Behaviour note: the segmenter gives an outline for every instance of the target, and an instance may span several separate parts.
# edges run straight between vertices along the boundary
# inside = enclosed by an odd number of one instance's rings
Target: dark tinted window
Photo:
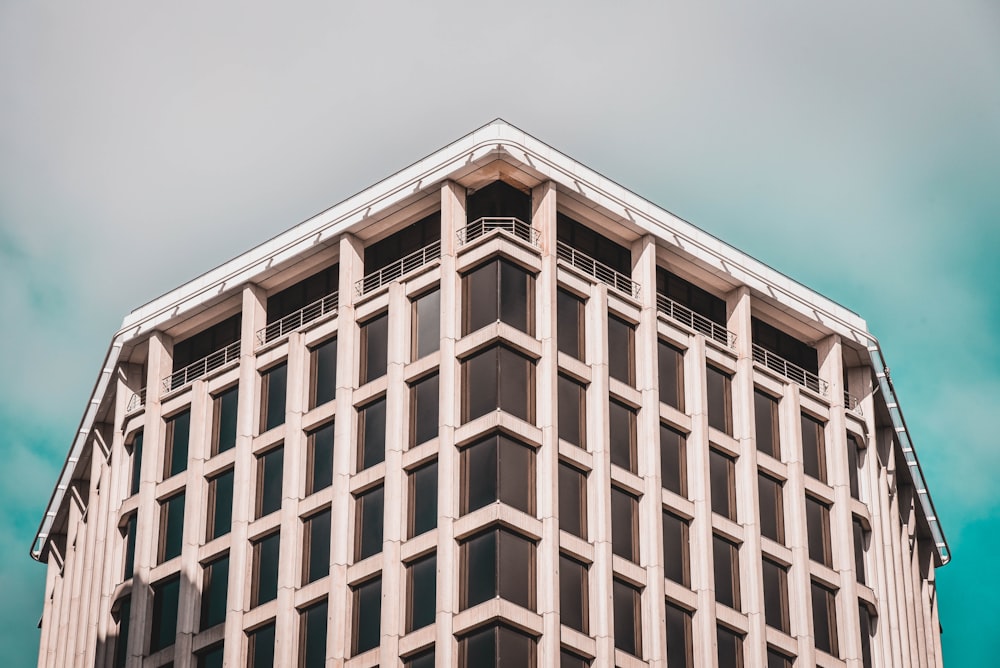
[[[848,467],[850,490],[852,498],[860,500],[860,491],[859,476],[863,454],[861,446],[856,436],[852,434],[848,433],[847,438],[848,443],[847,450]]]
[[[315,407],[334,400],[336,392],[337,346],[337,339],[333,338],[310,350],[311,382],[311,388],[310,407]]]
[[[459,639],[459,668],[534,668],[536,659],[536,644],[533,638],[504,625],[496,625],[475,631]]]
[[[410,563],[407,567],[408,586],[407,607],[407,632],[422,628],[435,622],[436,600],[436,555],[432,554]]]
[[[464,360],[462,366],[464,391],[463,400],[463,421],[467,422],[493,411],[498,408],[528,422],[534,422],[534,362],[509,348],[502,346],[495,346]]]
[[[586,474],[567,464],[560,462],[559,467],[559,523],[560,529],[584,539],[587,539],[587,517]]]
[[[466,202],[467,218],[469,223],[485,217],[490,218],[517,218],[522,221],[531,224],[531,195],[502,181],[497,180],[469,194]]]
[[[463,334],[468,334],[494,322],[501,321],[529,334],[533,334],[534,290],[534,275],[507,260],[495,259],[484,264],[463,276],[464,306]]]
[[[300,637],[299,648],[301,653],[300,668],[324,668],[326,664],[326,649],[328,606],[326,599],[305,609],[300,614]]]
[[[358,455],[358,471],[363,470],[380,463],[385,459],[386,418],[386,399],[382,397],[359,410],[359,439],[360,451]]]
[[[440,212],[435,212],[365,248],[364,259],[364,274],[368,275],[377,271],[435,242],[439,242],[441,237],[440,224],[441,217]]]
[[[783,544],[784,540],[784,524],[782,483],[762,473],[758,475],[760,511],[760,522],[762,535]]]
[[[360,382],[363,384],[381,377],[385,375],[387,370],[388,318],[388,314],[384,313],[361,324],[360,338],[361,342],[361,375]]]
[[[589,632],[589,600],[588,593],[589,587],[587,566],[561,553],[559,565],[560,613],[561,623],[586,634]]]
[[[627,276],[631,276],[631,254],[630,250],[612,241],[606,237],[561,213],[557,215],[557,237],[558,241],[565,243],[618,272]]]
[[[818,359],[815,349],[770,325],[754,317],[751,321],[752,339],[754,343],[811,373],[818,374]]]
[[[306,493],[311,494],[332,485],[333,467],[334,439],[335,434],[334,423],[331,422],[308,434],[307,441],[307,456]]]
[[[561,650],[559,668],[589,668],[591,661],[566,650]]]
[[[716,513],[735,521],[736,517],[735,486],[735,462],[731,457],[711,448],[709,460],[710,466],[712,511]]]
[[[358,586],[354,590],[354,626],[352,654],[356,655],[377,647],[380,642],[381,588],[381,579],[377,578]]]
[[[756,436],[756,446],[758,451],[765,453],[775,458],[780,459],[778,415],[778,400],[758,390],[754,390],[754,412]]]
[[[706,366],[707,394],[707,409],[709,425],[727,434],[732,435],[731,402],[730,376],[712,366]]]
[[[129,634],[131,607],[131,596],[126,596],[120,600],[117,611],[114,615],[114,621],[118,624],[117,636],[114,640],[114,649],[113,668],[124,668],[128,657],[127,647],[129,639]]]
[[[187,470],[189,440],[190,434],[190,410],[186,410],[166,420],[166,429],[164,459],[164,479]]]
[[[806,474],[825,482],[827,478],[825,448],[823,433],[823,424],[807,415],[801,414],[801,426],[804,470]]]
[[[274,533],[259,540],[254,543],[254,558],[253,585],[251,595],[251,605],[256,606],[275,599],[277,594],[278,568],[280,541],[280,533]]]
[[[662,487],[682,496],[687,496],[686,475],[686,438],[684,434],[666,425],[661,423],[660,428],[661,468]]]
[[[437,527],[437,504],[438,470],[437,462],[435,461],[412,471],[409,475],[410,506],[409,511],[409,534],[411,538]]]
[[[213,453],[217,454],[233,448],[236,443],[238,396],[238,386],[235,386],[213,397]]]
[[[767,668],[793,668],[793,663],[792,659],[777,651],[769,647],[767,650]]]
[[[384,488],[380,485],[361,494],[356,497],[357,516],[356,527],[358,534],[356,549],[356,562],[382,551],[384,512]]]
[[[630,494],[613,486],[611,492],[612,534],[612,543],[613,553],[626,559],[637,562],[639,553],[638,524],[638,499]]]
[[[132,513],[129,516],[124,527],[126,546],[123,580],[133,577],[134,569],[134,561],[136,541],[137,521],[137,513]]]
[[[162,502],[161,507],[161,529],[160,533],[161,539],[159,560],[161,563],[180,555],[182,550],[183,542],[183,532],[185,505],[185,494],[182,492]]]
[[[412,334],[411,357],[414,361],[438,350],[440,343],[440,319],[441,315],[440,300],[440,289],[435,289],[414,299],[412,303],[412,317],[413,327]]]
[[[462,451],[462,513],[468,513],[494,502],[499,501],[530,514],[534,513],[534,450],[499,433],[469,446]]]
[[[736,545],[714,534],[713,539],[714,571],[715,579],[716,601],[735,609],[740,609],[740,599],[738,549]]]
[[[273,668],[274,664],[275,634],[275,624],[272,622],[253,631],[248,634],[249,642],[249,656],[251,668]]]
[[[223,668],[224,664],[224,645],[218,644],[197,653],[197,668]]]
[[[867,550],[868,538],[868,533],[859,519],[855,516],[852,521],[855,564],[857,581],[862,584],[866,584],[865,559],[864,555]]]
[[[155,652],[166,647],[173,645],[175,641],[180,583],[180,576],[174,576],[153,585],[152,590],[153,606],[151,624],[150,652]]]
[[[667,601],[666,609],[667,657],[667,665],[671,668],[693,668],[692,613]]]
[[[658,343],[658,365],[659,397],[660,401],[683,411],[685,406],[684,397],[683,351],[676,348],[661,339]]]
[[[823,503],[807,495],[806,500],[806,511],[809,553],[810,559],[832,567],[832,560],[830,534],[830,525],[829,508]]]
[[[404,668],[435,668],[435,652],[433,648],[429,650],[413,656],[404,661]]]
[[[726,305],[724,300],[685,280],[661,267],[656,268],[656,284],[658,293],[720,325],[726,325]]]
[[[339,265],[335,264],[267,298],[267,323],[270,324],[319,300],[338,291],[339,281]],[[306,323],[317,318],[323,310],[314,308],[305,313],[303,319]]]
[[[237,314],[184,340],[174,343],[172,359],[172,371],[177,371],[222,349],[240,340],[241,314]]]
[[[637,469],[636,440],[636,412],[631,408],[614,400],[609,400],[609,422],[611,463],[634,473]]]
[[[642,644],[641,639],[640,594],[638,589],[616,578],[613,583],[613,603],[615,648],[636,656],[640,656]]]
[[[283,447],[278,447],[258,457],[258,472],[257,517],[262,517],[281,508],[283,468]]]
[[[143,430],[138,430],[132,439],[130,457],[131,455],[131,470],[130,495],[138,494],[141,480],[141,465],[143,446]]]
[[[535,602],[534,571],[535,552],[533,541],[504,529],[496,528],[468,539],[462,543],[462,592],[461,609],[467,609],[497,596],[529,609],[534,609]]]
[[[722,626],[717,626],[718,662],[718,666],[733,666],[731,667],[743,666],[743,639],[741,635]]]
[[[229,571],[229,558],[227,554],[209,563],[204,566],[200,624],[203,630],[224,622],[226,618],[227,598]]]
[[[558,437],[580,447],[585,447],[586,421],[586,390],[584,385],[567,376],[560,374],[558,378],[557,392],[558,398]]]
[[[862,664],[864,668],[872,668],[873,664],[872,657],[872,639],[875,633],[875,623],[876,621],[866,605],[859,605],[859,617],[861,641],[862,659]]]
[[[262,374],[262,414],[261,419],[262,431],[266,431],[283,424],[285,420],[285,416],[287,381],[287,363],[281,363]]]
[[[763,562],[763,579],[765,618],[767,624],[786,633],[790,633],[787,585],[787,572],[784,567],[765,558]]]
[[[416,446],[435,438],[438,434],[439,410],[439,375],[435,373],[422,379],[411,386],[411,445]]]
[[[664,566],[665,577],[686,587],[690,587],[690,568],[689,557],[690,553],[689,538],[689,522],[668,512],[663,512],[662,518],[663,532]]]
[[[835,592],[814,581],[811,584],[812,605],[814,618],[814,632],[816,648],[838,657],[838,645],[836,615],[836,596]]]
[[[329,571],[330,557],[331,527],[331,511],[328,509],[307,518],[304,522],[304,547],[303,554],[305,562],[303,566],[303,585],[313,582],[328,575]]]
[[[635,330],[632,325],[614,316],[609,314],[608,319],[608,361],[610,377],[621,381],[631,386],[635,385],[634,344]]]
[[[557,289],[557,343],[558,351],[580,360],[584,360],[585,352],[584,300],[565,290]]]

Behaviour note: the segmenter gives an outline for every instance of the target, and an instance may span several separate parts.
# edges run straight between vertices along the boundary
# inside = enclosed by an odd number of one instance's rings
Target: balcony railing
[[[862,408],[860,403],[860,399],[852,395],[845,390],[843,394],[844,400],[844,408],[849,411],[854,413],[859,416],[863,416]]]
[[[753,359],[767,368],[792,381],[808,389],[825,396],[828,391],[828,384],[816,375],[794,364],[754,343],[752,347]]]
[[[366,276],[355,283],[356,295],[361,297],[414,271],[439,258],[441,253],[440,241],[436,241]]]
[[[289,314],[259,330],[256,334],[258,345],[262,345],[276,340],[303,327],[308,324],[325,316],[337,314],[339,302],[339,293],[334,292],[294,312]]]
[[[731,348],[735,346],[736,334],[728,330],[724,327],[687,307],[680,304],[662,294],[657,293],[657,309],[661,314],[702,334],[723,345]]]
[[[639,284],[623,274],[594,259],[563,242],[557,242],[557,258],[567,263],[599,281],[630,297],[637,298],[639,294]]]
[[[500,231],[525,241],[536,247],[539,246],[540,232],[527,223],[513,217],[506,218],[500,217],[483,217],[472,222],[457,231],[458,242],[460,246],[482,237],[494,231]]]
[[[146,400],[146,388],[142,387],[139,391],[132,394],[126,407],[126,414],[132,413],[144,407]]]
[[[207,356],[188,365],[163,379],[163,391],[169,392],[180,388],[216,370],[238,361],[240,354],[240,342],[236,341],[222,349],[212,353]]]

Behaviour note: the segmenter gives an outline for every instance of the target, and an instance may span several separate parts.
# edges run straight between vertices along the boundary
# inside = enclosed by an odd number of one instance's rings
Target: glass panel
[[[202,594],[201,617],[200,623],[203,630],[224,622],[226,618],[226,614],[229,571],[229,558],[227,554],[222,557],[207,564],[204,569],[204,577]]]
[[[334,400],[336,392],[337,346],[337,338],[332,338],[312,350],[312,370],[313,374],[312,383],[313,392],[311,407],[315,407]]]
[[[608,360],[610,377],[621,381],[629,385],[634,385],[634,329],[632,325],[614,316],[609,314],[608,319]]]
[[[163,502],[161,509],[162,515],[161,520],[162,524],[161,535],[162,542],[161,546],[160,563],[181,555],[183,543],[183,531],[185,504],[185,494],[181,493],[170,498]]]
[[[743,641],[742,636],[724,627],[717,627],[718,661],[718,666],[743,666]]]
[[[324,668],[326,664],[326,651],[328,604],[326,599],[302,611],[300,619],[302,633],[304,637],[299,644],[302,654],[300,664],[301,668]]]
[[[586,474],[564,463],[559,463],[559,523],[560,529],[584,539],[587,537],[586,494]]]
[[[685,448],[686,436],[661,422],[660,427],[661,466],[662,487],[685,497],[687,496],[686,479],[686,458]]]
[[[761,534],[784,545],[783,523],[784,525],[782,483],[763,474],[758,474]]]
[[[317,301],[322,298],[337,291],[339,284],[339,265],[335,264],[267,298],[267,323],[270,324]],[[306,322],[310,321],[319,317],[318,313],[313,314],[313,308],[303,315]]]
[[[497,544],[498,536],[495,530],[467,539],[463,544],[463,568],[464,572],[463,591],[463,610],[495,597],[497,593],[496,573],[497,569]]]
[[[229,533],[231,529],[233,497],[234,469],[230,469],[209,481],[209,496],[211,500],[210,513],[208,525],[208,535],[210,540]]]
[[[801,418],[801,426],[804,470],[806,474],[818,479],[826,483],[826,469],[825,450],[823,440],[823,424],[802,413]]]
[[[634,410],[614,400],[609,400],[609,423],[611,463],[634,473],[637,469],[635,446],[636,438],[636,415]]]
[[[360,561],[382,551],[383,536],[384,492],[383,486],[378,486],[362,494],[357,497],[357,524],[359,533],[356,552],[356,560]]]
[[[727,434],[732,435],[730,377],[723,372],[711,366],[706,366],[707,394],[707,410],[709,421],[709,425]]]
[[[197,658],[197,668],[224,668],[224,646],[220,644],[198,653]]]
[[[498,383],[497,348],[491,348],[468,358],[462,363],[465,392],[464,397],[464,421],[467,422],[493,411],[499,406]]]
[[[859,473],[862,459],[861,448],[857,438],[851,433],[847,434],[848,446],[847,450],[848,458],[848,465],[850,492],[852,498],[860,500],[860,492]]]
[[[382,462],[385,456],[386,412],[386,401],[384,397],[361,409],[360,423],[361,431],[361,451],[358,458],[360,463],[359,470],[363,470]]]
[[[283,467],[283,447],[278,447],[258,457],[258,465],[259,469],[258,478],[259,489],[258,494],[258,517],[262,517],[279,510],[281,506]]]
[[[251,668],[273,668],[274,664],[275,632],[275,624],[271,623],[257,629],[249,634],[249,651]]]
[[[775,650],[768,648],[767,653],[767,668],[793,668],[792,660]]]
[[[861,641],[863,668],[872,668],[873,664],[872,655],[872,637],[874,637],[875,627],[875,620],[869,611],[868,607],[863,604],[859,606],[859,617]]]
[[[638,511],[638,500],[631,495],[615,487],[611,488],[612,534],[612,541],[613,553],[631,561],[637,561],[638,553]]]
[[[531,515],[534,511],[533,496],[534,486],[534,449],[501,435],[498,439],[499,500],[508,505]]]
[[[241,323],[241,314],[237,314],[185,339],[174,343],[172,358],[172,370],[175,372],[239,340]],[[179,383],[173,386],[178,387]]]
[[[463,279],[464,293],[464,323],[463,334],[467,334],[499,320],[498,296],[499,292],[497,262],[493,261],[483,265],[466,274]]]
[[[265,372],[262,377],[264,403],[263,430],[267,431],[285,423],[285,416],[287,381],[287,364],[283,363]]]
[[[790,631],[788,609],[787,580],[786,569],[778,564],[764,558],[763,562],[763,579],[765,618],[766,624],[787,633]]]
[[[233,448],[236,443],[238,395],[238,386],[235,386],[214,397],[215,428],[214,433],[214,445],[213,452],[217,454]]]
[[[838,657],[837,639],[835,593],[814,581],[811,586],[815,642],[818,649]]]
[[[409,476],[410,482],[410,537],[416,536],[437,527],[437,497],[438,469],[436,461],[412,471]]]
[[[667,602],[666,607],[667,659],[667,665],[671,668],[693,668],[692,616],[690,612]]]
[[[465,478],[462,482],[463,496],[463,515],[497,501],[499,497],[498,437],[494,436],[472,445],[462,451],[462,472]]]
[[[497,668],[532,668],[535,664],[535,643],[534,639],[506,626],[498,626],[497,631],[497,655],[496,664]]]
[[[141,479],[141,465],[143,446],[143,431],[139,430],[132,439],[131,456],[131,463],[132,465],[130,495],[134,495],[138,493]]]
[[[434,242],[440,241],[441,235],[440,223],[441,215],[438,210],[417,221],[407,225],[385,238],[366,247],[364,253],[364,275],[369,275],[425,247]]]
[[[572,294],[562,289],[557,289],[557,343],[558,351],[580,360],[584,360],[584,333],[585,329],[583,324],[584,310],[584,301]]]
[[[500,279],[499,315],[501,321],[511,325],[521,331],[532,334],[533,287],[534,285],[533,276],[520,267],[502,259],[499,263]]]
[[[533,362],[510,349],[505,347],[499,347],[499,356],[500,381],[499,392],[499,405],[501,409],[528,422],[533,422],[534,394]]]
[[[464,668],[493,668],[497,665],[496,654],[496,627],[489,627],[465,636],[460,642],[460,665]]]
[[[256,542],[254,546],[255,558],[255,571],[254,575],[255,585],[252,595],[252,606],[256,606],[275,599],[277,594],[278,566],[280,542],[280,533],[274,533]]]
[[[866,583],[865,561],[864,556],[867,549],[867,542],[868,533],[864,528],[861,522],[858,518],[853,518],[852,522],[853,532],[855,564],[857,581],[862,584]]]
[[[132,513],[128,518],[124,528],[125,532],[126,546],[124,569],[124,579],[126,580],[134,576],[134,559],[136,542],[137,520],[137,513]]]
[[[641,623],[639,617],[639,607],[640,593],[635,588],[621,581],[615,579],[613,583],[613,604],[615,648],[639,657],[641,648]]]
[[[586,417],[586,393],[583,385],[568,377],[560,374],[558,378],[557,394],[558,398],[558,434],[561,439],[580,447],[585,447]]]
[[[668,512],[664,512],[662,516],[665,577],[686,587],[690,587],[689,540],[689,527],[688,522]]]
[[[354,591],[355,617],[355,622],[353,654],[356,655],[377,647],[380,642],[381,588],[381,579],[379,578],[356,587]]]
[[[684,410],[683,352],[661,339],[658,343],[658,362],[659,400],[682,411]]]
[[[591,665],[590,661],[571,652],[564,650],[560,650],[560,661],[559,668],[587,668]]]
[[[166,429],[165,464],[164,479],[182,472],[187,469],[189,438],[190,434],[190,411],[186,410],[167,420]]]
[[[409,582],[409,587],[407,619],[407,632],[422,628],[434,623],[436,611],[436,555],[433,554],[413,562],[407,567]]]
[[[499,530],[498,595],[503,598],[525,608],[534,610],[534,545],[530,540],[504,530]]]
[[[738,551],[737,546],[714,534],[713,539],[714,569],[716,596],[716,601],[735,609],[739,609],[740,605]]]
[[[312,516],[305,521],[305,553],[306,563],[303,572],[305,585],[327,576],[329,572],[331,533],[331,511],[329,509]]]
[[[767,394],[755,389],[754,394],[754,408],[756,444],[757,450],[780,460],[780,452],[778,438],[779,433],[778,420],[778,401]]]
[[[411,408],[411,446],[419,445],[434,438],[438,435],[439,410],[439,377],[436,373],[413,384],[411,392],[412,401]]]
[[[736,515],[734,472],[735,466],[734,461],[729,457],[711,448],[710,450],[711,503],[713,512],[735,521]]]
[[[328,487],[332,485],[334,444],[335,431],[333,421],[310,433],[308,437],[309,463],[307,474],[307,494],[311,494]]]
[[[560,553],[559,574],[560,598],[560,613],[561,623],[585,634],[589,633],[588,624],[589,613],[588,594],[588,570],[585,565]]]
[[[821,563],[827,566],[832,566],[829,511],[828,507],[820,501],[806,496],[806,509],[809,552],[810,559]]]
[[[113,617],[118,625],[118,636],[114,641],[114,651],[113,668],[124,668],[128,657],[127,647],[130,633],[129,632],[131,608],[131,596],[127,596],[121,599],[117,614]]]
[[[404,663],[404,668],[435,668],[435,655],[434,649],[430,650],[407,659]]]
[[[363,384],[381,377],[385,375],[387,370],[388,314],[386,313],[369,320],[361,325],[361,375],[360,382]]]
[[[411,355],[414,360],[419,359],[438,350],[440,343],[440,319],[441,315],[440,302],[440,290],[435,289],[432,291],[424,294],[413,301],[413,339]]]
[[[175,640],[180,582],[179,576],[175,576],[153,585],[153,605],[151,625],[150,652],[154,652],[174,644]]]

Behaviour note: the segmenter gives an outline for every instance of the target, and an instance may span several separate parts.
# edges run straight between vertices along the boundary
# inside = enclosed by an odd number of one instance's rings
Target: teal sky
[[[0,644],[6,666],[35,665],[45,569],[28,558],[29,547],[114,331],[127,311],[211,268],[498,116],[865,317],[882,345],[955,560],[938,573],[945,656],[948,666],[993,666],[1000,651],[1000,591],[993,573],[1000,553],[1000,446],[994,424],[1000,407],[1000,6],[990,0],[954,0],[818,3],[573,2],[437,3],[73,3],[0,1],[0,380]]]

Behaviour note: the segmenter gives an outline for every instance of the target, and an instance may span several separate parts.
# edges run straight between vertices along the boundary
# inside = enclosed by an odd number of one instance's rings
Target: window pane
[[[283,447],[278,447],[258,457],[258,509],[257,516],[262,517],[279,510],[281,506],[283,467]]]
[[[668,602],[666,606],[667,660],[667,665],[671,668],[693,668],[692,613]]]
[[[499,406],[498,385],[497,348],[492,348],[468,358],[462,363],[464,391],[463,414],[463,421],[467,422],[493,411]]]
[[[587,520],[586,509],[587,505],[586,490],[586,474],[564,463],[559,463],[559,521],[560,529],[584,539],[587,537]]]
[[[587,668],[591,665],[590,661],[571,652],[564,650],[560,650],[560,661],[559,668]]]
[[[182,550],[185,503],[185,494],[181,493],[164,501],[161,505],[161,534],[160,563],[181,555]]]
[[[589,633],[588,572],[587,566],[573,559],[561,554],[559,578],[560,585],[560,615],[562,623],[585,634]]]
[[[784,522],[783,509],[783,495],[781,482],[761,473],[758,475],[761,534],[779,543],[784,544],[783,526]]]
[[[187,469],[189,438],[190,434],[190,409],[168,419],[166,425],[165,463],[164,478],[168,478],[182,472]]]
[[[859,617],[863,668],[872,668],[873,664],[872,657],[872,643],[871,641],[875,631],[875,620],[869,611],[868,607],[863,604],[859,606]]]
[[[130,633],[129,632],[131,608],[131,596],[125,596],[121,601],[114,619],[118,626],[118,635],[114,642],[114,649],[113,668],[124,668],[128,657],[127,647]]]
[[[274,533],[254,543],[254,585],[251,598],[252,607],[262,604],[275,599],[277,594],[278,566],[280,542],[280,533]]]
[[[848,445],[847,451],[848,457],[848,465],[850,492],[852,498],[860,500],[860,493],[859,472],[861,465],[862,458],[861,447],[856,436],[850,433],[847,435]]]
[[[262,376],[263,413],[262,418],[263,432],[284,424],[285,420],[285,415],[287,380],[287,364],[283,363],[265,372]]]
[[[519,535],[503,530],[499,530],[498,587],[498,596],[526,608],[534,610],[534,543]]]
[[[533,330],[532,324],[533,296],[534,279],[527,271],[512,263],[503,260],[499,262],[500,272],[500,320],[511,325],[519,330],[530,334]]]
[[[175,576],[153,585],[153,605],[151,625],[150,652],[154,652],[174,644],[175,640],[180,582],[179,576]]]
[[[388,314],[385,313],[361,324],[361,375],[360,382],[363,384],[386,375],[387,365],[388,323]]]
[[[634,473],[637,469],[635,441],[636,443],[636,414],[634,410],[614,400],[609,400],[609,422],[611,463]]]
[[[230,469],[209,481],[209,497],[210,501],[208,523],[208,536],[209,540],[217,538],[230,532],[232,521],[233,492],[234,470]]]
[[[333,338],[319,345],[311,351],[312,361],[312,398],[311,407],[319,406],[335,399],[336,389],[337,345],[337,339]]]
[[[356,551],[356,562],[382,551],[383,535],[384,495],[384,489],[381,485],[361,494],[357,498],[357,527],[358,535]]]
[[[859,519],[855,517],[852,521],[856,575],[858,583],[866,584],[865,560],[864,555],[867,550],[868,538],[868,533]]]
[[[818,479],[826,483],[826,470],[825,449],[823,441],[823,424],[802,413],[801,418],[801,426],[804,470],[806,474]]]
[[[436,289],[424,294],[413,301],[413,339],[411,355],[413,360],[419,359],[438,350],[440,343],[440,290]]]
[[[716,601],[735,609],[739,609],[740,605],[739,576],[738,551],[737,546],[714,534],[713,539],[714,569],[716,594]]]
[[[301,668],[324,668],[326,664],[326,649],[328,606],[328,601],[324,600],[302,611],[300,617],[301,632],[303,637],[299,644],[302,655],[300,663]]]
[[[534,449],[501,435],[498,439],[499,471],[499,501],[529,514],[534,514]]]
[[[213,453],[217,454],[233,448],[236,443],[238,396],[238,386],[235,386],[214,397],[214,416]]]
[[[405,660],[404,664],[404,668],[435,668],[435,653],[433,648],[430,650],[419,654]]]
[[[634,327],[623,320],[609,314],[608,319],[608,360],[610,377],[621,381],[629,385],[634,385]]]
[[[743,654],[742,647],[743,641],[742,636],[724,627],[717,627],[718,661],[718,666],[743,666]]]
[[[381,588],[381,579],[379,578],[356,587],[354,591],[355,619],[353,654],[356,655],[377,647],[380,642]]]
[[[466,540],[463,544],[463,569],[464,573],[463,588],[463,604],[460,609],[466,609],[495,597],[497,593],[496,573],[497,569],[497,531],[489,531]]]
[[[736,517],[735,488],[735,465],[733,459],[713,449],[710,449],[710,466],[712,510],[716,513],[735,521]]]
[[[421,380],[413,385],[411,391],[411,446],[419,445],[434,438],[438,435],[439,410],[439,377],[436,373]]]
[[[131,450],[131,465],[132,463],[130,495],[134,495],[138,493],[141,479],[141,465],[143,446],[143,431],[139,430],[132,439]]]
[[[463,515],[497,501],[499,497],[498,437],[493,436],[472,445],[462,451],[462,472],[465,478],[462,482],[463,496]]]
[[[558,434],[561,439],[580,447],[585,447],[586,419],[586,395],[585,386],[566,376],[559,374],[557,392],[558,398]]]
[[[814,631],[816,648],[838,657],[836,618],[836,597],[834,592],[814,581],[811,585],[812,601],[814,620]]]
[[[380,463],[384,461],[385,453],[386,418],[386,401],[384,397],[369,404],[360,410],[359,426],[361,431],[360,438],[361,450],[358,457],[360,463],[358,470],[363,470]]]
[[[229,571],[229,558],[227,553],[226,555],[207,564],[204,569],[201,612],[201,629],[203,630],[224,622],[226,618],[226,611]]]
[[[484,264],[465,275],[463,279],[464,301],[464,323],[463,334],[467,334],[499,320],[498,296],[499,290],[497,265],[495,261]]]
[[[463,515],[489,504],[499,501],[528,513],[533,513],[534,465],[534,453],[531,448],[503,436],[493,436],[467,447],[462,453],[462,463]]]
[[[329,572],[331,532],[331,511],[328,509],[306,519],[304,529],[305,548],[304,552],[305,562],[303,572],[305,585],[327,576]]]
[[[489,668],[497,666],[496,655],[496,627],[489,627],[463,637],[460,641],[460,665],[464,668]]]
[[[810,559],[821,563],[827,566],[832,566],[829,511],[828,507],[820,501],[806,496],[806,509],[809,552]]]
[[[438,469],[436,461],[416,469],[409,474],[410,486],[410,527],[409,536],[413,537],[437,527],[437,503]]]
[[[274,664],[275,632],[275,625],[273,622],[255,630],[249,634],[249,651],[251,668],[273,668]]]
[[[664,512],[662,516],[665,577],[686,587],[690,587],[689,540],[689,526],[687,521],[668,512]]]
[[[619,580],[615,579],[613,583],[613,602],[614,624],[615,648],[636,656],[640,656],[641,646],[641,623],[639,617],[639,608],[640,594],[637,589]]]
[[[660,427],[661,468],[662,485],[664,488],[682,496],[687,497],[686,478],[686,457],[685,448],[686,436],[661,422]]]
[[[307,442],[308,453],[307,482],[306,494],[311,494],[328,487],[332,485],[333,467],[334,439],[335,434],[334,423],[331,422],[310,433]]]
[[[790,633],[788,607],[787,580],[787,570],[782,566],[765,558],[763,562],[763,579],[765,618],[766,624],[786,633]]]
[[[220,644],[202,651],[197,654],[197,668],[224,668],[224,646]]]
[[[709,425],[727,434],[732,435],[730,377],[725,373],[711,366],[706,366],[707,394],[707,409]]]
[[[558,351],[580,360],[584,360],[584,328],[583,324],[584,310],[584,301],[572,294],[562,289],[557,289],[557,343]]]
[[[407,568],[409,587],[407,602],[407,633],[434,623],[436,611],[436,555],[432,554],[411,563]]]
[[[638,499],[615,487],[611,488],[612,534],[612,541],[613,553],[631,561],[638,561]]]
[[[793,668],[792,660],[779,652],[768,647],[767,654],[767,668]]]
[[[658,362],[659,400],[682,411],[684,410],[683,352],[662,340],[658,340]]]
[[[780,460],[780,452],[778,438],[779,433],[778,420],[778,401],[769,395],[755,389],[754,394],[754,412],[756,435],[756,447],[759,452],[765,453]]]
[[[126,580],[134,576],[134,559],[136,542],[137,520],[137,513],[132,513],[127,520],[124,529],[125,533],[126,547],[123,579]]]
[[[532,668],[535,664],[535,640],[527,635],[508,627],[502,625],[497,627],[497,651],[496,664],[497,668]]]
[[[521,355],[506,347],[499,347],[499,358],[500,379],[499,388],[499,405],[502,410],[529,422],[534,422],[534,363]]]

